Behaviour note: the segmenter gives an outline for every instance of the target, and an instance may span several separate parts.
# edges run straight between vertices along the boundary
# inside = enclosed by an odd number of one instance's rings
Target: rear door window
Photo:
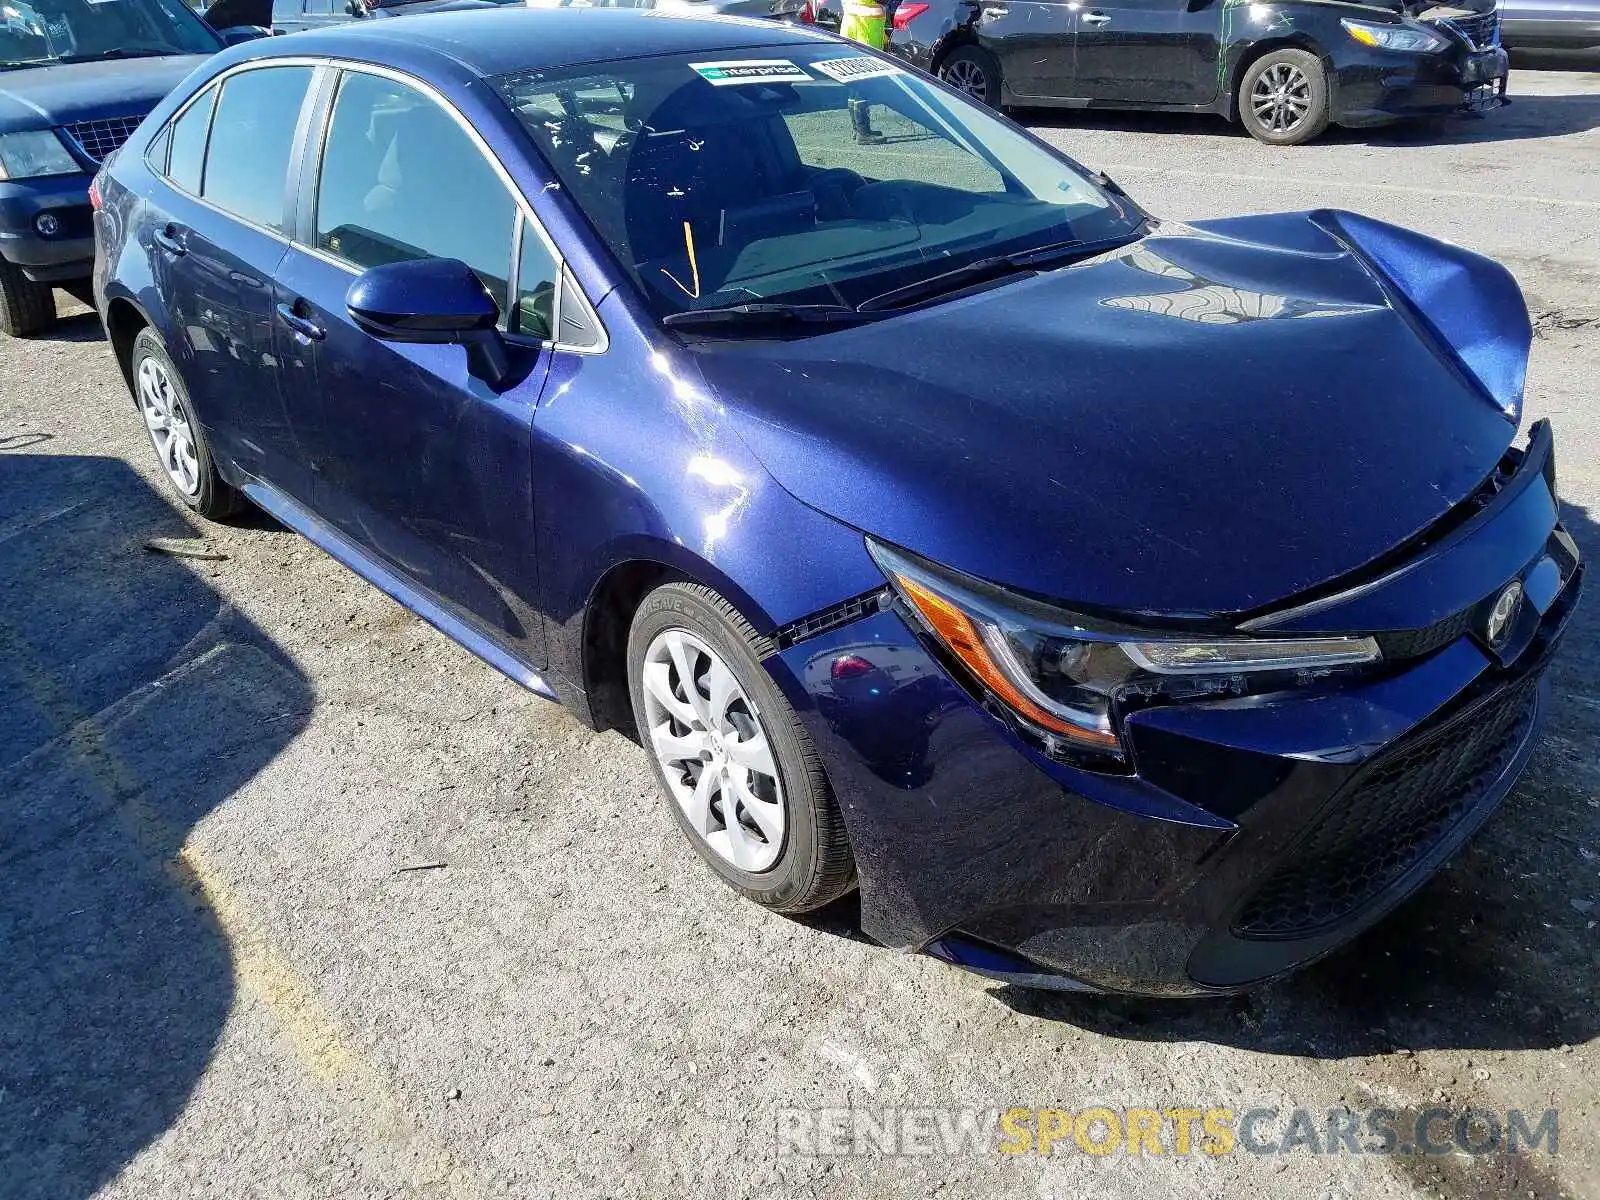
[[[222,86],[213,120],[200,195],[224,210],[259,225],[276,230],[287,230],[287,183],[291,153],[300,113],[313,74],[308,65],[251,69],[226,79]]]
[[[346,74],[338,92],[324,150],[317,195],[316,234],[318,248],[360,269],[423,257],[457,259],[475,270],[499,307],[505,328],[513,236],[517,212],[511,193],[484,154],[450,113],[415,89],[385,77],[353,72]]]

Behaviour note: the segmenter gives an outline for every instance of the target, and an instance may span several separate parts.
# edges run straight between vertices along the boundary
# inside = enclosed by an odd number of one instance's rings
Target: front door
[[[1084,0],[1077,15],[1074,95],[1091,99],[1155,105],[1206,104],[1215,98],[1219,90],[1218,74],[1220,24],[1223,0]]]
[[[1005,84],[1016,97],[1027,99],[1060,99],[1072,96],[1074,47],[1073,42],[1078,4],[1043,0],[981,0],[977,29],[980,42],[997,57]]]
[[[164,170],[168,187],[155,190],[150,200],[154,274],[173,319],[175,345],[168,348],[179,361],[194,407],[215,452],[252,475],[268,478],[289,493],[303,492],[299,456],[280,396],[274,352],[273,273],[285,254],[290,161],[313,68],[302,66],[262,67],[231,75],[203,93],[176,119],[166,140]]]
[[[462,126],[432,99],[389,77],[349,70],[340,79],[316,184],[314,227],[301,232],[315,249],[291,247],[277,274],[278,341],[289,411],[312,471],[312,505],[320,517],[525,661],[542,666],[543,628],[533,603],[538,594],[532,507],[532,421],[550,357],[537,344],[549,331],[528,327],[545,311],[556,274],[555,258],[531,235],[518,272],[512,268],[520,212],[506,183]],[[355,326],[346,311],[346,293],[362,269],[424,257],[459,259],[475,269],[505,315],[501,325],[513,343],[513,383],[498,392],[468,373],[466,352],[458,346],[409,345],[378,340]]]

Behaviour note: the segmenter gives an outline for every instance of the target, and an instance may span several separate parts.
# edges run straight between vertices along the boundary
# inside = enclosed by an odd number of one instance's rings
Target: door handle
[[[1111,17],[1104,13],[1096,10],[1092,10],[1082,14],[1081,19],[1085,24],[1096,26],[1102,26],[1111,22]]]
[[[181,257],[187,253],[187,248],[177,239],[177,226],[169,224],[162,229],[156,231],[153,235],[153,239],[160,248],[175,256]]]
[[[325,337],[325,329],[313,321],[296,313],[293,306],[287,303],[280,303],[275,307],[279,317],[296,335],[309,341],[322,341]]]

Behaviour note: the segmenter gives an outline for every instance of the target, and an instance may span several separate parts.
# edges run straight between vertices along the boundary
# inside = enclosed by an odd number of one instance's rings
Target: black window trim
[[[521,242],[526,227],[534,229],[550,255],[556,270],[556,295],[552,307],[552,339],[537,340],[510,332],[505,335],[514,343],[554,351],[586,355],[603,354],[609,347],[609,336],[586,292],[573,279],[574,289],[583,306],[586,325],[595,332],[597,341],[587,346],[560,342],[559,312],[562,274],[567,271],[567,260],[503,164],[465,115],[432,85],[412,75],[391,68],[347,60],[321,59],[331,78],[320,88],[314,87],[316,128],[308,133],[305,152],[299,171],[297,236],[289,239],[293,248],[357,276],[362,268],[316,246],[316,199],[319,191],[321,166],[337,96],[346,74],[360,73],[387,79],[411,88],[439,107],[462,129],[506,189],[518,217],[507,249],[511,257],[507,297],[508,308],[515,303]],[[511,323],[509,312],[506,316],[508,331]]]

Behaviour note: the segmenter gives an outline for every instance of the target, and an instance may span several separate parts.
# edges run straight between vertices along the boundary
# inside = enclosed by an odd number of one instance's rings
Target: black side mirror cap
[[[367,270],[353,282],[346,296],[346,307],[354,323],[369,335],[383,340],[415,344],[459,344],[467,349],[469,370],[492,387],[498,387],[510,373],[505,343],[497,327],[500,311],[477,275],[465,264],[455,259],[419,259],[379,266]]]

